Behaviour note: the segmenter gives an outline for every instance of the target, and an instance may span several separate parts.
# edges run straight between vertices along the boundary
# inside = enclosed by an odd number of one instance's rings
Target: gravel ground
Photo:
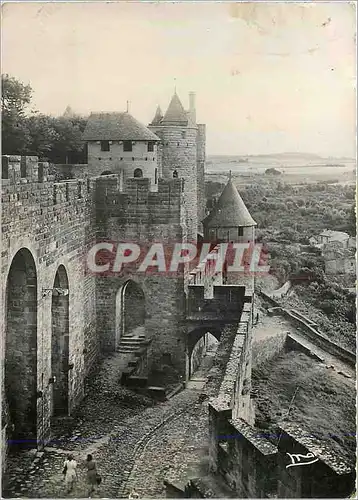
[[[178,431],[174,431],[179,445],[184,429],[181,418],[171,424],[167,423],[172,419],[177,418],[189,408],[194,408],[200,393],[192,390],[184,390],[168,401],[156,404],[150,399],[136,394],[123,387],[119,386],[113,369],[116,359],[110,358],[104,362],[99,375],[92,380],[88,395],[84,401],[72,425],[56,437],[42,453],[32,450],[10,455],[6,472],[3,478],[3,498],[19,497],[32,498],[61,498],[66,497],[79,498],[88,497],[83,462],[89,452],[93,454],[103,481],[94,497],[121,498],[127,495],[127,481],[134,465],[136,457],[140,455],[144,446],[155,435],[160,437],[163,424],[174,430],[179,421]],[[79,479],[72,494],[65,495],[62,472],[63,462],[70,451],[79,464]],[[149,477],[152,473],[152,466],[147,464],[145,474]],[[188,423],[188,418],[196,419],[197,415],[190,410],[191,417],[185,416],[184,421]],[[150,487],[153,494],[157,493],[156,488],[161,491],[161,486]],[[159,461],[165,461],[165,448]],[[173,454],[173,450],[170,446],[168,450]],[[193,433],[197,432],[195,423]],[[180,469],[180,460],[177,464]]]

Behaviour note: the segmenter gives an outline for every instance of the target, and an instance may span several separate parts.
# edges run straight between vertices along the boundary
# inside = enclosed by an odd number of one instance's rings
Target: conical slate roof
[[[182,104],[177,94],[175,92],[170,103],[162,121],[163,124],[171,125],[169,124],[178,125],[187,125],[188,119],[186,113]]]
[[[151,123],[152,125],[156,125],[160,124],[161,120],[162,120],[163,116],[160,106],[158,104],[155,115]]]
[[[256,226],[256,223],[251,216],[231,179],[230,179],[224,189],[216,205],[208,216],[203,221],[204,226],[209,227],[243,227]]]
[[[127,112],[119,113],[92,113],[89,118],[83,135],[83,141],[96,140],[127,140],[160,141],[159,137],[157,136]]]

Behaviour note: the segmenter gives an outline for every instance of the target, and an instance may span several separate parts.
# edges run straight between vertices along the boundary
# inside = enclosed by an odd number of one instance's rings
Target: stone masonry
[[[138,275],[129,268],[125,273],[108,276],[93,276],[86,267],[87,252],[96,241],[164,242],[180,242],[185,234],[183,226],[183,183],[181,179],[159,180],[158,192],[152,192],[149,188],[150,179],[128,179],[124,191],[120,190],[119,177],[102,177],[56,183],[48,173],[48,163],[38,163],[37,157],[5,156],[3,161],[2,224],[2,314],[4,318],[2,338],[6,340],[3,351],[3,392],[8,408],[3,419],[3,439],[30,439],[40,446],[51,437],[50,417],[63,409],[70,416],[83,397],[85,378],[96,365],[100,352],[113,352],[115,348],[116,302],[116,295],[121,286],[130,278],[139,285],[145,296],[145,329],[147,338],[152,341],[149,356],[151,364],[167,363],[179,374],[185,374],[184,293],[184,275],[180,271],[176,276]],[[15,382],[20,373],[21,383]]]

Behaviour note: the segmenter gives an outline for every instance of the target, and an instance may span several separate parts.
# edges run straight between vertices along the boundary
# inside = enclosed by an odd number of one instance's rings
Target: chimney
[[[191,117],[195,124],[196,122],[196,113],[195,102],[196,96],[195,92],[189,92],[189,109],[191,116]]]

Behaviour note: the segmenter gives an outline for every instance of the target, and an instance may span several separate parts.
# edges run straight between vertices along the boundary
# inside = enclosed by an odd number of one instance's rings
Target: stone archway
[[[51,308],[52,325],[51,346],[51,367],[52,372],[51,376],[53,385],[52,398],[52,416],[63,416],[68,415],[68,393],[69,389],[68,378],[69,352],[69,310],[68,279],[66,269],[61,265],[58,269],[55,276],[53,288]]]
[[[203,359],[210,353],[215,353],[219,342],[218,342],[217,338],[208,331],[200,337],[200,338],[196,343],[193,348],[189,360],[190,364],[190,368],[189,372],[191,378],[202,366]]]
[[[5,389],[6,405],[8,409],[7,421],[11,443],[21,445],[36,444],[37,432],[37,308],[37,275],[35,261],[30,251],[23,247],[13,258],[7,278],[5,318],[6,318],[5,341]]]
[[[143,173],[142,169],[138,168],[137,167],[134,171],[133,177],[136,178],[141,178],[143,177]]]
[[[145,333],[144,327],[146,314],[145,303],[145,297],[143,291],[139,285],[132,280],[128,280],[121,286],[116,295],[116,346],[117,346],[121,337],[126,336],[132,336],[137,334],[135,333]]]
[[[220,341],[221,335],[221,329],[213,327],[213,328],[198,327],[188,332],[187,343],[187,355],[186,380],[188,381],[193,374],[193,370],[196,368],[195,363],[200,363],[200,357],[204,356],[209,344],[217,340],[217,346]],[[195,357],[197,353],[197,361],[193,363],[193,353]]]

